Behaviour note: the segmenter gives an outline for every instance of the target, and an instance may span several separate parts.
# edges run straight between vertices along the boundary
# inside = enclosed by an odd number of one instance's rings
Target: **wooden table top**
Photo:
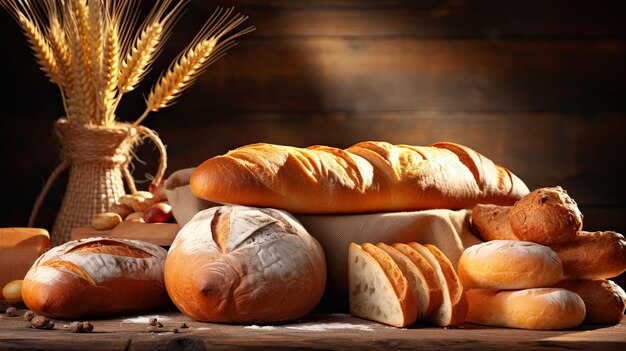
[[[26,310],[19,310],[20,316],[14,317],[0,316],[0,349],[21,350],[241,350],[255,349],[288,350],[296,349],[335,350],[452,350],[471,349],[483,351],[488,350],[572,349],[579,350],[626,350],[626,321],[614,326],[582,326],[574,330],[562,331],[535,331],[500,328],[492,328],[468,324],[463,328],[453,329],[437,328],[418,324],[407,328],[396,328],[342,314],[313,314],[294,323],[275,326],[239,326],[196,322],[177,312],[131,316],[89,321],[95,326],[92,333],[74,334],[69,329],[69,321],[56,320],[55,330],[28,329],[26,320],[21,316]],[[150,327],[147,320],[155,316],[163,324],[163,328]],[[189,328],[179,328],[182,322],[187,324]],[[164,331],[159,333],[151,332],[151,328]],[[178,328],[178,332],[174,333],[173,328]]]

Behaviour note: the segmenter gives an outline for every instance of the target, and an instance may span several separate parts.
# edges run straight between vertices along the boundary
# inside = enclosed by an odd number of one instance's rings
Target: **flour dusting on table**
[[[149,323],[149,319],[153,317],[157,318],[157,320],[162,321],[172,320],[170,319],[172,318],[168,317],[159,315],[153,315],[149,316],[141,316],[122,320],[122,323],[130,323],[143,324],[147,324]]]
[[[264,326],[252,325],[250,326],[243,327],[246,329],[261,330],[275,330],[275,327],[273,326]]]
[[[285,328],[290,329],[308,331],[323,331],[343,329],[350,329],[364,331],[372,331],[373,329],[366,325],[361,325],[346,323],[322,323],[318,324],[311,324],[305,325],[289,326]]]

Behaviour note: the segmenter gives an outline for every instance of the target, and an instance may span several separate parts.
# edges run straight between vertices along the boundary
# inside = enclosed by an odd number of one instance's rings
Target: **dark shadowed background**
[[[143,110],[143,98],[162,71],[202,25],[216,5],[235,5],[259,29],[242,40],[226,57],[214,65],[172,107],[150,115],[143,124],[157,131],[169,150],[168,174],[247,143],[264,142],[301,146],[316,144],[344,147],[368,139],[425,146],[436,141],[454,141],[471,147],[516,173],[531,188],[562,185],[579,204],[587,230],[614,230],[626,234],[626,160],[623,143],[626,126],[626,2],[617,0],[493,1],[480,0],[420,1],[329,0],[291,1],[285,0],[221,2],[193,0],[151,72],[137,91],[125,97],[117,113],[122,120],[133,121]],[[0,13],[1,103],[3,109],[0,135],[3,194],[0,210],[0,226],[25,226],[33,204],[45,180],[58,162],[59,149],[52,131],[53,122],[63,115],[59,92],[41,73],[18,27],[6,12]],[[67,177],[60,177],[45,203],[36,225],[50,229],[61,200]],[[136,152],[148,165],[135,162],[135,178],[155,172],[158,152],[146,143]],[[152,1],[142,1],[142,13],[147,13]]]

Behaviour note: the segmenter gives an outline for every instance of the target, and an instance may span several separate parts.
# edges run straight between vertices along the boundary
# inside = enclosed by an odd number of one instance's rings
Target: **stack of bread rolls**
[[[537,189],[521,199],[512,206],[478,205],[473,208],[471,219],[474,230],[483,240],[492,242],[468,248],[459,262],[459,274],[467,288],[483,288],[492,289],[488,293],[484,291],[468,292],[470,303],[469,320],[479,321],[480,317],[480,303],[498,295],[499,301],[509,301],[501,296],[511,296],[512,291],[500,292],[493,289],[524,289],[536,287],[566,288],[568,293],[559,292],[559,301],[573,291],[584,301],[586,313],[581,323],[612,324],[620,322],[626,305],[626,295],[620,287],[608,279],[619,275],[626,271],[626,241],[622,235],[611,231],[599,232],[587,232],[582,230],[582,216],[575,201],[560,187]],[[506,252],[514,257],[524,257],[521,261],[511,267],[511,272],[520,277],[519,281],[530,283],[522,286],[508,286],[502,284],[502,277],[508,274],[499,267],[510,259],[501,253]],[[544,245],[534,252],[543,252],[533,259],[521,248],[532,243]],[[517,327],[540,328],[564,328],[569,326],[518,324]],[[556,275],[556,258],[562,268],[562,276]],[[510,324],[484,318],[485,324]],[[488,275],[499,278],[477,280],[476,275]],[[527,281],[526,276],[542,277],[546,280]],[[553,270],[548,270],[545,261],[554,262]],[[572,319],[575,314],[566,312]],[[503,305],[513,308],[513,303]],[[479,301],[473,307],[471,301]],[[490,251],[499,252],[498,256]]]
[[[355,316],[372,320],[398,327],[403,327],[418,321],[423,321],[440,326],[458,326],[464,323],[468,307],[463,288],[453,266],[443,253],[434,246],[412,242],[407,244],[397,243],[393,245],[365,243],[361,245],[351,244],[349,250],[349,299],[350,313]]]

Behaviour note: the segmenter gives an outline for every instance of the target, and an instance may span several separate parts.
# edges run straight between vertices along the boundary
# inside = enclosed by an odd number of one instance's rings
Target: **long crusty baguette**
[[[370,244],[364,244],[364,248],[352,242],[349,248],[348,272],[349,278],[349,299],[350,313],[355,316],[372,320],[398,327],[404,327],[415,322],[417,315],[417,304],[406,280],[397,266],[389,256],[382,250]]]
[[[40,257],[31,268],[24,279],[22,294],[25,304],[36,313],[55,318],[78,318],[90,316],[105,316],[115,314],[137,313],[173,307],[168,296],[164,285],[163,270],[167,251],[159,246],[139,241],[107,238],[89,238],[65,243],[52,249]]]
[[[612,231],[596,232],[587,232],[583,231],[578,234],[574,240],[558,245],[550,246],[559,256],[563,264],[564,274],[566,278],[591,279],[606,279],[616,277],[626,271],[626,241],[623,235]]]
[[[232,203],[251,206],[280,208],[295,213],[352,213],[421,210],[439,208],[457,209],[470,208],[478,203],[491,203],[509,206],[529,192],[524,183],[507,169],[496,165],[492,161],[467,147],[451,143],[437,143],[427,147],[400,145],[396,146],[385,142],[362,142],[345,150],[323,146],[313,146],[306,149],[268,144],[254,144],[245,146],[205,161],[193,172],[190,183],[192,192],[200,198],[219,203]]]

